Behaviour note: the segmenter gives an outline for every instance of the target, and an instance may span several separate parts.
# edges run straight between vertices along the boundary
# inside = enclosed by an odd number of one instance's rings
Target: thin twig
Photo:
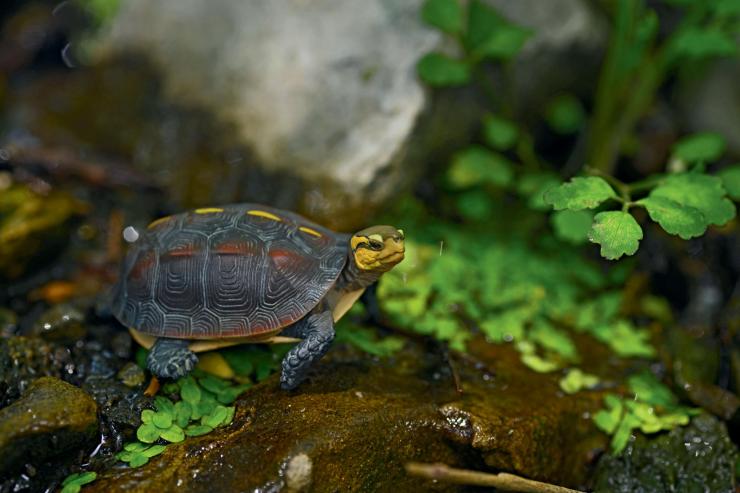
[[[582,493],[580,491],[524,478],[512,474],[504,473],[493,474],[469,470],[453,468],[441,463],[429,464],[410,462],[405,465],[406,470],[409,474],[435,480],[451,482],[456,484],[495,487],[507,491],[526,493]]]

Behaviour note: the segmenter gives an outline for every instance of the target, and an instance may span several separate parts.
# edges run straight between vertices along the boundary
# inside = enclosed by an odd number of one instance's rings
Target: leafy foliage
[[[725,197],[726,193],[724,189],[720,178],[698,173],[682,173],[669,176],[649,194],[651,198],[658,197],[668,199],[684,206],[693,208],[701,213],[703,217],[703,222],[707,225],[723,225],[735,216],[735,207],[730,200]]]
[[[659,224],[668,233],[680,236],[683,239],[688,239],[702,235],[706,231],[707,225],[703,215],[699,210],[693,207],[685,205],[665,197],[657,196],[652,196],[641,200],[638,204],[643,205],[647,210],[651,219]]]
[[[462,62],[456,60],[440,53],[429,53],[422,58],[417,65],[417,69],[420,76],[427,84],[437,87],[463,85],[469,81],[471,74],[468,66]]]
[[[283,357],[290,348],[285,345],[275,345],[271,346],[254,344],[246,344],[233,347],[221,350],[220,353],[238,376],[252,379],[258,382],[262,381],[272,374],[280,370],[280,365]]]
[[[620,211],[609,211],[596,214],[589,236],[590,241],[601,245],[601,255],[608,259],[614,260],[619,258],[624,255],[632,255],[637,251],[639,242],[643,237],[642,229],[632,215],[626,212]]]
[[[337,331],[336,335],[335,342],[346,342],[363,351],[374,356],[381,357],[386,357],[391,355],[401,349],[405,343],[402,338],[393,336],[383,337],[379,337],[376,330],[370,328],[358,326],[343,319]]]
[[[139,441],[126,444],[123,450],[116,455],[118,459],[128,463],[130,467],[139,467],[148,463],[149,459],[164,452],[168,443],[180,443],[188,436],[198,436],[211,432],[215,428],[230,424],[235,414],[235,408],[228,405],[234,402],[237,396],[249,388],[251,384],[238,384],[219,378],[196,369],[191,374],[165,387],[164,391],[169,392],[171,397],[157,396],[154,401],[155,409],[144,409],[141,414],[142,425],[137,429],[136,436]]]
[[[633,207],[645,207],[651,220],[656,222],[668,233],[687,239],[703,235],[710,225],[724,225],[734,217],[737,210],[726,194],[736,192],[739,173],[731,166],[719,176],[712,176],[699,172],[675,173],[660,178],[629,185],[612,178],[619,190],[619,196],[604,179],[598,177],[574,178],[569,182],[549,189],[544,196],[545,202],[552,205],[556,211],[579,211],[585,208],[602,207],[608,198],[622,203],[621,211],[604,211],[595,215],[588,236],[591,241],[601,245],[601,255],[608,259],[615,259],[636,253],[643,235],[641,227],[629,211]],[[586,217],[553,215],[553,225],[559,237],[574,242],[579,240],[585,227]],[[702,160],[709,156],[715,156],[715,148],[704,147],[681,152],[687,160]],[[636,201],[632,200],[633,190],[641,191],[650,190],[648,196]]]
[[[567,135],[577,132],[583,125],[586,117],[584,109],[579,100],[572,95],[566,94],[562,94],[553,99],[548,105],[545,116],[547,122],[550,127],[558,133]]]
[[[421,11],[423,20],[430,25],[435,27],[449,34],[456,34],[461,32],[463,28],[464,18],[462,7],[457,0],[427,0],[423,6]]]
[[[492,115],[488,115],[484,120],[484,136],[487,144],[495,149],[502,150],[509,149],[515,145],[518,135],[518,128],[514,123],[506,119]]]
[[[515,342],[525,364],[538,371],[551,371],[578,363],[579,356],[570,331],[588,333],[627,357],[652,357],[655,353],[650,345],[648,333],[619,316],[622,294],[611,288],[621,280],[608,277],[594,265],[562,249],[558,245],[531,247],[526,241],[473,228],[453,227],[437,222],[427,226],[417,225],[413,238],[428,238],[424,243],[407,239],[407,259],[383,278],[378,290],[384,309],[399,325],[449,342],[452,347],[464,350],[466,342],[478,328],[494,343]]]
[[[722,181],[724,189],[727,191],[727,195],[734,200],[740,201],[740,163],[726,168],[719,172],[718,175]]]
[[[664,40],[658,40],[659,16],[642,0],[618,0],[615,5],[613,37],[596,92],[596,103],[588,135],[588,160],[594,168],[585,170],[593,176],[578,176],[558,186],[551,172],[543,170],[526,129],[512,119],[510,114],[487,114],[482,123],[483,142],[498,153],[481,146],[473,146],[456,154],[448,172],[448,182],[453,188],[466,190],[455,198],[462,217],[479,222],[492,213],[491,188],[507,189],[513,185],[533,209],[542,210],[549,204],[556,211],[570,211],[553,215],[551,222],[558,237],[574,244],[583,243],[586,238],[600,245],[602,256],[613,260],[636,253],[643,230],[629,210],[640,206],[667,232],[687,240],[702,235],[710,225],[724,225],[735,216],[735,208],[728,198],[740,197],[739,172],[730,168],[718,177],[706,176],[699,167],[686,174],[689,165],[700,165],[718,160],[725,150],[725,141],[719,134],[708,132],[686,136],[674,144],[669,168],[676,173],[662,177],[655,176],[630,184],[621,182],[610,173],[628,135],[650,103],[663,79],[679,66],[710,58],[737,54],[736,36],[740,34],[740,14],[731,1],[704,6],[700,2],[675,2],[685,13],[682,23]],[[455,42],[459,58],[433,53],[427,54],[419,63],[419,76],[433,86],[457,85],[486,79],[482,66],[507,62],[522,49],[532,32],[508,21],[494,9],[479,0],[473,0],[466,6],[458,0],[426,0],[421,15],[428,24],[441,30]],[[570,134],[582,129],[586,117],[583,107],[575,96],[562,93],[549,104],[543,117],[557,133]],[[588,226],[588,215],[574,213],[586,209],[599,209]],[[621,210],[603,210],[620,203]],[[505,101],[491,106],[507,108]],[[513,153],[522,163],[510,160]]]
[[[417,66],[418,73],[424,81],[433,86],[451,86],[463,84],[469,80],[473,72],[479,69],[479,65],[482,61],[491,59],[502,61],[509,60],[519,52],[531,35],[530,31],[506,20],[493,9],[479,0],[473,0],[467,7],[467,18],[461,0],[426,0],[421,10],[422,19],[431,26],[452,37],[458,46],[459,51],[465,55],[459,59],[454,59],[438,53],[430,53],[424,56]]]
[[[575,368],[568,371],[568,372],[559,382],[560,387],[566,394],[573,394],[583,389],[589,389],[598,385],[600,381],[598,377],[584,372],[577,368]]]
[[[555,210],[574,210],[591,209],[595,208],[608,199],[616,197],[616,194],[612,188],[604,179],[597,177],[577,177],[557,187],[552,188],[545,193],[545,202],[552,205]]]
[[[688,136],[675,143],[673,147],[673,157],[688,163],[716,161],[723,154],[725,147],[725,141],[721,136],[715,133],[701,133]]]
[[[82,472],[69,475],[63,482],[61,493],[78,493],[81,489],[81,487],[92,482],[96,479],[97,475],[95,472]]]
[[[469,5],[468,28],[464,35],[463,43],[467,51],[477,60],[485,58],[509,59],[517,54],[531,34],[529,30],[516,25],[507,21],[493,9],[479,0],[474,0]]]
[[[604,399],[606,408],[596,413],[594,417],[595,424],[603,431],[612,436],[611,447],[612,453],[617,454],[621,452],[627,444],[633,431],[637,429],[647,434],[673,429],[675,426],[688,424],[690,417],[699,413],[697,409],[680,406],[677,399],[669,389],[655,378],[652,374],[646,372],[631,376],[628,382],[633,398],[625,399],[613,394],[606,395]]]

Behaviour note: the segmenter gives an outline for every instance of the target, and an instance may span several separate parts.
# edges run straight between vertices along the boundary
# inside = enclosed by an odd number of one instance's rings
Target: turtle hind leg
[[[312,364],[323,356],[328,350],[335,335],[332,316],[330,311],[310,315],[290,330],[291,335],[295,335],[303,339],[287,353],[282,362],[281,387],[285,390],[290,390],[295,388],[305,379]]]
[[[147,367],[156,377],[163,378],[177,379],[186,375],[194,368],[198,361],[197,356],[188,348],[189,340],[180,339],[158,338],[148,354],[147,361]]]

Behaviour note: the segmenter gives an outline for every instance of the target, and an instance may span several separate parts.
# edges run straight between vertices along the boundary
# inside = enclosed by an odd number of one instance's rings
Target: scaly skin
[[[179,339],[158,338],[148,355],[147,360],[147,368],[155,375],[160,378],[178,379],[186,375],[194,368],[198,361],[197,356],[188,349],[189,340]]]
[[[281,387],[285,390],[290,390],[295,388],[307,377],[310,367],[327,352],[335,336],[334,326],[331,311],[326,311],[319,313],[313,313],[294,325],[289,329],[290,335],[301,337],[303,340],[297,344],[287,353],[282,362]]]

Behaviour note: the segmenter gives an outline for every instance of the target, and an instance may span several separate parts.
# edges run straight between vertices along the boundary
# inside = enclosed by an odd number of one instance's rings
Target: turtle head
[[[358,268],[362,271],[376,271],[381,273],[389,270],[404,258],[404,231],[386,225],[368,227],[358,232],[351,237],[350,244],[354,260]]]

